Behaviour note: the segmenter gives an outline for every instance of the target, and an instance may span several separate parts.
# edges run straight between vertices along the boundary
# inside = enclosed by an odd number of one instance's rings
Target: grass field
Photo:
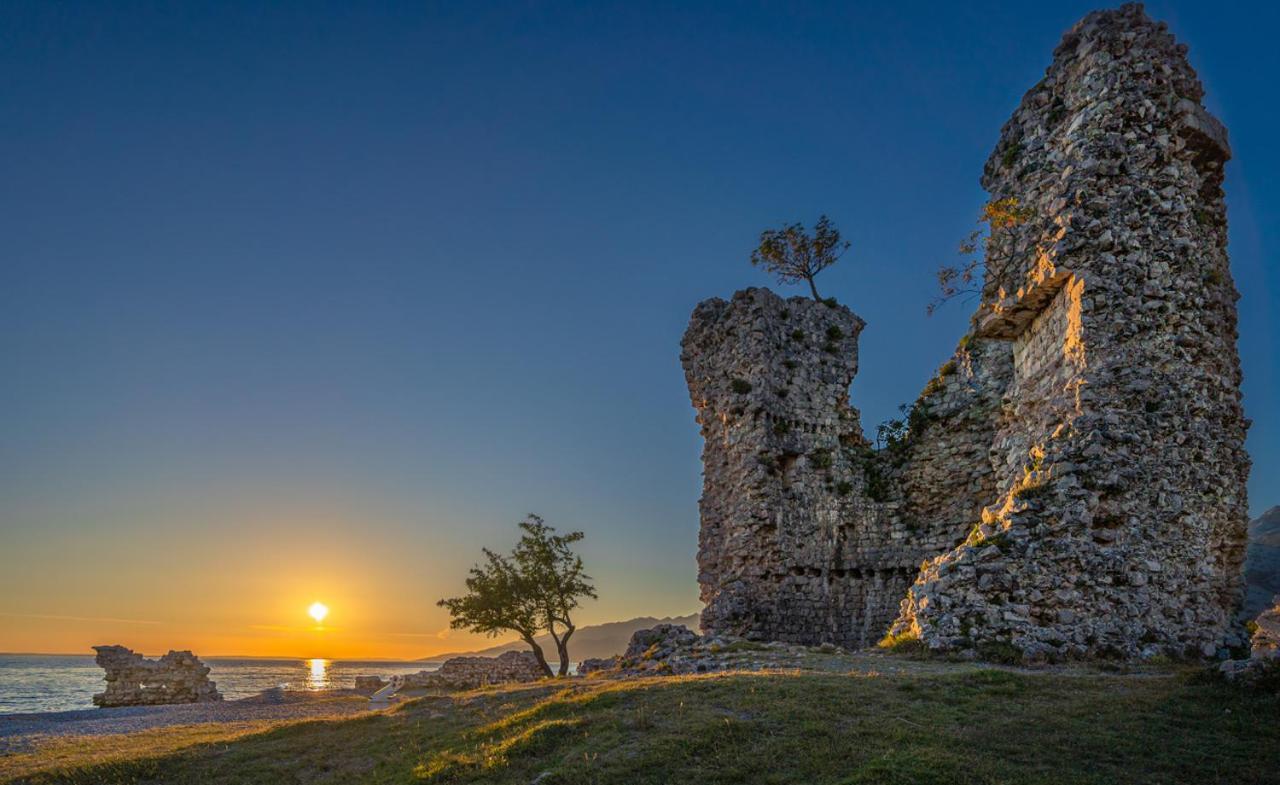
[[[583,680],[416,699],[390,712],[345,720],[304,722],[228,739],[210,740],[209,730],[171,729],[157,737],[112,737],[108,744],[27,755],[18,781],[44,783],[493,783],[843,783],[1280,783],[1280,700],[1197,678],[1190,670],[1140,675],[1025,672],[955,666],[893,673],[738,673],[623,681]]]

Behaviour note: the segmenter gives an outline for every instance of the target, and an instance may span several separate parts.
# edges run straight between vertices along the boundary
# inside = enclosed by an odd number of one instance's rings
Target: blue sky
[[[829,213],[854,248],[820,283],[867,320],[853,397],[870,427],[913,397],[965,328],[965,307],[925,318],[937,265],[950,262],[985,198],[976,180],[1005,120],[1048,63],[1055,44],[1091,3],[858,4],[734,3],[9,3],[0,8],[0,249],[0,521],[10,542],[0,566],[30,582],[10,609],[27,610],[101,554],[122,570],[142,569],[149,542],[192,542],[232,570],[244,549],[333,549],[423,574],[422,603],[455,584],[480,545],[504,545],[526,511],[589,533],[584,546],[603,591],[588,617],[685,612],[697,607],[695,569],[700,444],[678,361],[678,341],[696,301],[769,281],[746,263],[761,228]],[[1261,3],[1156,2],[1146,6],[1185,42],[1236,150],[1227,178],[1232,266],[1239,288],[1254,514],[1280,502],[1280,356],[1276,344],[1280,290],[1280,148],[1275,144],[1278,6]]]

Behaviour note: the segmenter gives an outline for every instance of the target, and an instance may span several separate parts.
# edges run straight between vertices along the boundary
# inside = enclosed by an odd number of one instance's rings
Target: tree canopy
[[[985,268],[984,257],[997,264],[1003,264],[1013,260],[1023,251],[1018,234],[1019,229],[1035,216],[1033,209],[1021,205],[1015,196],[988,201],[979,217],[979,223],[988,226],[985,238],[982,229],[975,230],[960,244],[959,254],[967,258],[959,265],[942,265],[937,272],[939,293],[927,307],[927,312],[930,316],[939,308],[951,300],[961,296],[974,297],[981,293],[979,278]]]
[[[569,667],[568,643],[576,628],[572,620],[572,612],[579,607],[582,598],[597,597],[590,575],[585,574],[582,558],[573,552],[571,546],[585,537],[581,531],[560,535],[539,516],[531,514],[518,525],[523,534],[509,556],[483,548],[485,561],[472,567],[466,581],[467,593],[461,597],[441,599],[438,604],[450,611],[452,629],[466,629],[491,636],[514,631],[530,647],[546,675],[553,673],[535,636],[543,631],[549,633],[555,644],[559,658],[558,675],[566,675]]]
[[[761,232],[759,247],[751,253],[751,263],[773,274],[782,285],[806,281],[815,300],[821,300],[814,279],[818,273],[835,263],[850,246],[850,242],[842,240],[839,230],[834,227],[827,216],[822,215],[814,225],[813,233],[809,234],[800,223],[787,224],[780,229]]]

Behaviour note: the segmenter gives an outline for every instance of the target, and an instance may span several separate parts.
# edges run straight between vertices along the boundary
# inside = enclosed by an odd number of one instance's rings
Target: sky
[[[965,307],[925,317],[938,265],[951,262],[985,199],[977,178],[1005,120],[1048,65],[1055,43],[1092,3],[153,3],[14,2],[0,4],[0,549],[0,651],[87,652],[90,645],[116,642],[148,653],[413,658],[490,643],[450,629],[437,599],[456,594],[481,547],[509,548],[526,512],[587,535],[580,547],[601,596],[580,610],[579,623],[695,612],[700,442],[678,359],[680,337],[698,300],[771,283],[746,260],[761,229],[828,214],[854,245],[819,284],[867,320],[852,397],[869,429],[914,397],[966,328]],[[1280,146],[1276,146],[1279,6],[1269,3],[1150,2],[1146,8],[1189,44],[1212,110],[1229,126],[1235,157],[1227,169],[1231,264],[1238,287],[1254,515],[1280,502],[1280,264]],[[332,608],[322,630],[305,610],[316,599]]]

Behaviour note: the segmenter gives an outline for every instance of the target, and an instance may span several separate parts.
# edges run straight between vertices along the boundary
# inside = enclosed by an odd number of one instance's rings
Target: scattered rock
[[[832,646],[813,648],[793,644],[756,642],[730,636],[712,635],[699,635],[682,626],[663,624],[651,629],[636,631],[624,654],[613,658],[585,661],[579,668],[579,674],[597,673],[608,676],[624,676],[683,675],[729,670],[758,670],[774,668],[790,668],[799,666],[805,657],[820,652],[839,652],[838,648]]]
[[[372,695],[390,683],[378,676],[357,676],[355,680],[354,688],[356,692],[367,695]]]
[[[588,658],[583,660],[578,664],[577,675],[586,675],[592,673],[616,668],[619,658],[615,656],[610,658]]]
[[[397,685],[397,690],[417,688],[448,689],[470,689],[490,684],[529,682],[540,680],[545,675],[533,654],[526,651],[507,651],[497,657],[458,657],[445,661],[438,670],[393,676],[390,682]]]

